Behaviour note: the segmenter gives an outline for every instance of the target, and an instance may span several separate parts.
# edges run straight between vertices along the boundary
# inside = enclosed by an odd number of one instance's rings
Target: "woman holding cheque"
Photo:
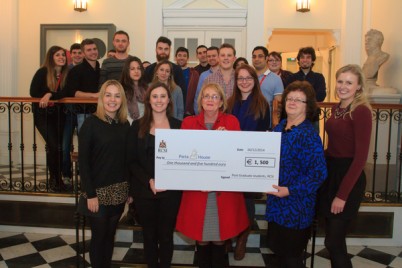
[[[281,143],[281,153],[279,177],[279,186],[272,186],[279,191],[268,192],[266,218],[268,222],[268,246],[279,258],[280,267],[293,268],[303,267],[303,250],[307,245],[311,232],[310,228],[314,217],[317,191],[327,176],[327,172],[322,143],[319,136],[311,122],[317,110],[314,90],[308,82],[302,81],[295,81],[288,86],[284,92],[282,99],[282,107],[285,107],[287,118],[283,120],[274,128],[274,132],[282,132]]]
[[[197,241],[197,250],[199,267],[225,267],[225,252],[224,241],[237,235],[248,227],[248,220],[247,213],[242,192],[190,191],[184,191],[176,225],[177,230],[189,237]],[[186,117],[182,124],[182,129],[213,130],[240,130],[240,126],[238,120],[233,115],[225,114],[226,102],[223,90],[219,85],[211,83],[203,86],[198,98],[199,115]]]
[[[270,109],[269,105],[261,91],[257,75],[254,69],[247,64],[242,64],[235,70],[235,79],[236,83],[234,87],[233,94],[228,100],[228,112],[234,115],[239,120],[241,131],[267,131],[270,127]],[[244,193],[246,205],[250,223],[249,228],[244,231],[238,236],[234,253],[234,260],[242,260],[245,256],[247,240],[255,217],[255,204],[254,199],[259,196],[260,198],[262,194],[248,193]]]
[[[149,267],[170,267],[173,254],[173,236],[177,213],[180,205],[181,191],[165,191],[155,189],[155,129],[180,129],[181,121],[172,117],[173,107],[172,96],[166,84],[160,82],[156,82],[149,87],[145,94],[144,101],[145,108],[143,117],[138,120],[134,121],[129,131],[127,152],[131,177],[131,195],[134,197],[140,223],[143,228],[145,259]]]

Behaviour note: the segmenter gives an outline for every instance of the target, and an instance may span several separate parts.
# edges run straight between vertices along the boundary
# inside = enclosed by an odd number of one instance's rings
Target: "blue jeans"
[[[78,133],[79,133],[82,126],[86,118],[87,118],[91,115],[89,114],[77,114],[77,127]]]
[[[71,168],[71,159],[70,155],[72,143],[72,141],[74,130],[77,125],[77,119],[76,115],[72,112],[72,105],[67,103],[66,108],[66,114],[63,135],[62,148],[63,152],[63,156],[62,171],[63,177],[72,177]]]

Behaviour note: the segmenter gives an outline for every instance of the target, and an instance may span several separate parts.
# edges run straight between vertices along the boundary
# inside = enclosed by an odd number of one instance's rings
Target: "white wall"
[[[154,40],[147,40],[150,28],[146,26],[146,14],[162,21],[160,13],[154,13],[150,4],[151,0],[117,0],[112,1],[104,0],[89,0],[88,11],[82,13],[74,11],[71,0],[43,0],[39,1],[23,0],[18,0],[18,37],[17,64],[18,90],[16,95],[27,96],[31,79],[34,73],[39,66],[40,24],[89,23],[114,23],[118,30],[124,30],[128,32],[131,38],[130,54],[136,55],[144,59],[153,61],[153,58],[144,58],[154,56]],[[311,0],[311,12],[305,13],[295,12],[295,0],[263,0],[261,7],[264,11],[264,18],[258,16],[254,19],[261,21],[261,40],[267,39],[271,31],[292,30],[319,30],[342,29],[342,16],[344,12],[343,8],[347,2],[355,0],[334,1],[330,0]],[[365,7],[364,26],[381,30],[385,36],[383,50],[391,54],[390,60],[385,63],[379,74],[379,83],[386,86],[390,86],[402,89],[402,66],[401,62],[402,56],[402,35],[400,35],[398,26],[402,24],[402,17],[399,13],[402,8],[402,0],[364,0],[365,6],[369,5],[370,9]],[[277,50],[281,46],[288,50],[289,45],[276,44],[275,35],[269,48]],[[254,0],[241,0],[237,3],[243,6],[249,6]],[[321,46],[321,39],[316,39],[317,46]],[[345,48],[339,48],[339,54],[344,53]],[[164,4],[168,4],[175,0],[165,0]],[[201,1],[197,1],[192,5],[201,5]],[[264,45],[268,44],[269,40],[260,42]],[[365,54],[363,50],[361,56],[363,62]],[[152,0],[161,4],[163,0]],[[362,35],[355,38],[362,40]],[[153,50],[146,55],[146,50]],[[288,40],[283,39],[283,42],[289,43]],[[6,95],[2,89],[1,95]],[[309,39],[299,41],[302,43]],[[343,64],[341,59],[338,64]],[[162,33],[162,24],[160,28]]]
[[[18,14],[19,20],[19,47],[18,52],[19,56],[18,67],[18,94],[21,96],[28,96],[29,92],[29,88],[32,77],[39,66],[40,32],[40,24],[59,24],[76,23],[81,24],[112,23],[116,25],[117,30],[125,30],[130,36],[130,40],[131,44],[129,53],[143,58],[146,44],[143,40],[145,36],[145,0],[116,0],[112,1],[104,0],[89,0],[87,12],[78,12],[73,10],[73,5],[72,0],[43,0],[39,1],[23,0],[19,0],[19,10]]]

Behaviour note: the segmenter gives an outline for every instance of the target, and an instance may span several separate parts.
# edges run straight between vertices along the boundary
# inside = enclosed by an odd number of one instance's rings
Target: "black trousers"
[[[46,143],[47,148],[46,153],[47,165],[49,170],[50,176],[50,184],[56,185],[56,186],[60,185],[61,180],[62,160],[62,141],[65,117],[65,116],[62,110],[62,106],[57,105],[46,109],[42,109],[35,105],[33,106],[34,118],[34,123],[40,134],[42,136]]]
[[[111,268],[111,262],[114,246],[114,239],[117,227],[121,214],[118,214],[113,216],[107,217],[91,217],[87,216],[89,220],[90,225],[92,234],[91,238],[89,254],[92,268]]]
[[[325,245],[328,250],[330,254],[331,262],[331,268],[353,268],[350,258],[348,256],[347,251],[346,238],[347,230],[350,224],[351,220],[348,220],[340,218],[332,217],[324,219],[326,220],[325,225],[325,230],[326,234],[325,239]]]
[[[164,198],[148,198],[136,198],[135,203],[139,218],[140,223],[143,228],[144,246],[145,258],[149,268],[153,268],[158,267],[162,268],[171,266],[171,261],[172,259],[174,246],[173,241],[173,234],[175,229],[177,213],[180,205],[181,195],[177,195]]]

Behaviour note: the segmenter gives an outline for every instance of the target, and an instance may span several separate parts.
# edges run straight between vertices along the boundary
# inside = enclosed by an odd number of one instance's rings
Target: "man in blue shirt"
[[[272,108],[272,102],[274,98],[280,100],[284,89],[283,84],[280,77],[274,73],[269,70],[268,65],[268,49],[262,46],[258,46],[253,49],[252,54],[252,63],[257,73],[260,84],[261,90],[264,96]]]

